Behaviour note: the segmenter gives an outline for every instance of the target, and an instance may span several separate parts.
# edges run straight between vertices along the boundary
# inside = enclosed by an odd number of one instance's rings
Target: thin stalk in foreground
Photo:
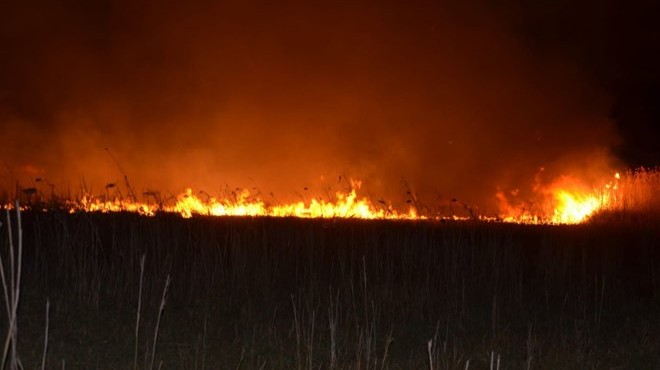
[[[141,302],[143,283],[143,278],[145,258],[145,254],[143,254],[140,263],[140,274],[139,293],[137,311],[136,317],[135,336],[135,340],[134,363],[134,370],[138,369],[137,368],[138,346],[139,333],[139,329],[141,310]]]
[[[10,282],[8,287],[4,273],[4,269],[0,269],[2,273],[2,281],[5,294],[6,304],[8,308],[9,329],[5,341],[1,366],[4,367],[9,351],[9,346],[11,343],[11,355],[9,355],[9,368],[13,370],[21,367],[17,355],[17,311],[20,294],[22,256],[22,231],[20,209],[18,199],[15,204],[17,219],[17,236],[18,234],[17,254],[15,259],[15,255],[11,227],[10,215],[8,209],[6,214],[7,216],[9,243],[9,260]],[[0,259],[0,268],[3,262]],[[9,294],[6,293],[9,289]]]
[[[49,328],[49,314],[50,304],[48,299],[47,298],[46,309],[46,322],[45,331],[44,344],[44,348],[42,358],[41,370],[45,370],[46,359],[47,355],[48,344]]]
[[[154,335],[152,348],[150,369],[153,369],[155,357],[155,353],[159,326],[162,314],[164,310],[171,280],[170,274],[166,279],[165,285],[162,296],[158,314],[157,319]]]

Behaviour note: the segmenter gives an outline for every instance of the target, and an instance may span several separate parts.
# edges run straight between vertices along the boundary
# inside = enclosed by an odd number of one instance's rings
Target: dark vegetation
[[[134,364],[138,303],[141,307],[137,344],[137,368],[189,369],[326,368],[349,369],[481,369],[498,367],[527,369],[656,368],[660,365],[660,276],[659,224],[655,222],[602,222],[573,226],[538,226],[476,222],[424,222],[194,217],[188,220],[172,214],[145,217],[128,213],[70,213],[54,211],[23,211],[23,276],[18,317],[18,356],[25,369],[39,368],[44,350],[46,299],[50,300],[48,345],[46,368],[101,369],[131,369]],[[8,262],[7,223],[3,219],[1,247],[3,262]],[[0,332],[7,333],[6,307],[0,304]],[[159,309],[164,304],[153,360],[152,356]],[[165,301],[161,300],[168,275],[172,281]],[[145,256],[141,300],[140,295],[141,257]]]

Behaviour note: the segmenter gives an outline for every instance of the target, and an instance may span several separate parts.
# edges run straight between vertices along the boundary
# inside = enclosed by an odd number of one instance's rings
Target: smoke
[[[150,189],[178,192],[189,186],[215,194],[226,186],[252,187],[286,200],[304,189],[342,188],[339,178],[362,179],[365,193],[396,202],[404,201],[409,187],[427,202],[454,197],[476,205],[492,203],[496,189],[529,186],[541,166],[548,175],[581,168],[609,166],[607,148],[617,139],[607,118],[608,102],[562,55],[549,56],[533,51],[514,30],[512,19],[487,7],[391,2],[348,4],[295,2],[262,4],[255,2],[115,2],[51,1],[7,4],[0,21],[0,99],[2,184],[23,183],[27,187],[37,176],[73,193],[85,186],[99,191],[107,183],[121,183],[125,174],[138,191]]]

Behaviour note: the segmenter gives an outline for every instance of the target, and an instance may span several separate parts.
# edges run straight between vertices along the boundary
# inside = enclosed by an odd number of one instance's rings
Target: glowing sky
[[[608,52],[601,28],[610,24],[609,12],[589,15],[586,5],[576,10],[584,19],[566,19],[562,1],[553,7],[495,6],[486,1],[472,4],[412,2],[227,2],[40,1],[6,4],[0,18],[0,102],[2,185],[29,184],[38,176],[64,190],[79,191],[83,177],[87,186],[98,190],[108,183],[122,181],[122,173],[104,148],[109,148],[125,174],[139,191],[150,189],[177,192],[189,186],[214,192],[228,185],[253,188],[284,198],[296,198],[305,186],[316,191],[338,185],[338,177],[362,179],[367,194],[403,202],[407,185],[424,197],[454,197],[485,205],[497,189],[528,186],[541,166],[549,177],[578,169],[598,172],[617,162],[610,153],[623,140],[610,114],[616,102],[607,84],[619,60],[597,64],[590,60]],[[578,49],[586,44],[594,50]]]

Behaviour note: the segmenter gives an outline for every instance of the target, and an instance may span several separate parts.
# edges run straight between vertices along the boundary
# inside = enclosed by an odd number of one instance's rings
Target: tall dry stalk
[[[3,351],[3,356],[1,364],[3,368],[6,361],[7,355],[8,345],[7,341],[11,339],[12,325],[13,320],[12,317],[12,309],[11,311],[12,302],[9,296],[9,289],[7,285],[4,268],[4,262],[0,253],[0,275],[2,283],[5,302],[8,319],[9,324],[8,329],[7,337],[5,341],[5,345]],[[9,248],[13,250],[13,244],[11,226],[11,221],[10,217],[9,210],[6,210],[6,214],[8,234]]]
[[[433,341],[432,339],[427,341],[427,349],[429,361],[429,369],[431,370],[435,370],[435,368],[433,358]]]
[[[171,281],[171,277],[169,274],[166,279],[165,286],[163,292],[159,309],[155,328],[152,348],[151,355],[151,363],[149,369],[153,369],[155,357],[156,346],[159,328],[161,317],[164,310]]]
[[[50,303],[48,299],[47,298],[46,307],[46,323],[45,327],[44,346],[44,351],[43,349],[41,368],[43,370],[45,370],[48,346],[49,326],[49,317]]]
[[[390,346],[392,343],[394,339],[393,338],[393,329],[391,328],[389,333],[386,338],[385,348],[383,356],[381,360],[381,364],[380,369],[383,370],[387,367],[385,365],[386,363]]]
[[[291,295],[291,299],[293,308],[294,318],[294,322],[296,337],[296,353],[297,365],[297,369],[302,369],[301,353],[300,346],[300,327],[299,327],[297,311],[295,302],[294,297],[295,296]]]
[[[315,318],[315,312],[313,309],[312,314],[310,327],[311,325],[311,329],[307,334],[307,353],[308,351],[307,358],[307,368],[310,370],[314,369],[313,368],[313,348],[314,340]]]
[[[8,209],[6,212],[9,247],[9,286],[7,282],[4,269],[4,262],[0,254],[0,277],[2,282],[9,323],[9,329],[7,333],[3,350],[2,366],[3,368],[9,359],[9,368],[13,370],[21,367],[17,354],[17,312],[20,295],[22,257],[22,233],[20,205],[17,199],[15,205],[17,220],[17,237],[18,241],[15,253],[14,249],[10,213]],[[11,344],[11,352],[9,351]]]
[[[139,293],[137,311],[136,317],[135,334],[135,338],[134,361],[134,369],[137,369],[138,347],[139,333],[139,329],[141,314],[141,303],[143,283],[143,279],[145,258],[146,254],[143,254],[141,258],[140,265],[140,274]]]
[[[328,320],[330,335],[330,369],[334,369],[336,367],[337,361],[336,338],[338,321],[339,309],[339,304],[338,299],[339,291],[337,291],[337,295],[334,299],[330,291],[330,306],[328,310]]]

